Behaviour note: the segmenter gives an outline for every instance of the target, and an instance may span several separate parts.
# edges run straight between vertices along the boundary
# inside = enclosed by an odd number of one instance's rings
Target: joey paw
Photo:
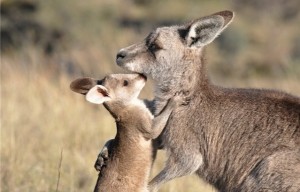
[[[94,168],[98,171],[100,172],[103,166],[104,166],[108,165],[106,164],[108,159],[108,148],[106,147],[104,147],[101,152],[100,152],[94,165]]]

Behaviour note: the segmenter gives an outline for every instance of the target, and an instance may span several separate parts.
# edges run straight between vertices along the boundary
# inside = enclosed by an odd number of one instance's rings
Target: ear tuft
[[[232,20],[234,15],[233,12],[229,11],[222,11],[206,17],[201,18],[190,23],[188,26],[189,31],[186,37],[186,41],[188,46],[197,48],[202,47],[212,42],[227,26]]]
[[[101,85],[97,85],[90,89],[86,95],[86,100],[92,103],[97,104],[101,104],[107,101],[111,100],[112,99],[108,96],[108,92],[107,88]]]

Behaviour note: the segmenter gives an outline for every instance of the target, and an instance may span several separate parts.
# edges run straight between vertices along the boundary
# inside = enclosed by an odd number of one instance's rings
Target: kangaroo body
[[[157,191],[160,185],[174,178],[194,173],[214,186],[220,191],[288,191],[295,192],[300,191],[300,98],[279,91],[251,89],[227,89],[212,84],[207,76],[205,64],[204,53],[205,46],[212,42],[228,25],[233,20],[233,13],[229,11],[223,11],[195,20],[183,25],[157,28],[148,35],[144,41],[120,50],[117,56],[117,64],[130,71],[150,76],[155,80],[155,114],[159,114],[169,98],[176,93],[180,93],[185,101],[185,105],[174,109],[165,128],[160,137],[162,143],[169,155],[165,167],[150,183],[151,191]]]

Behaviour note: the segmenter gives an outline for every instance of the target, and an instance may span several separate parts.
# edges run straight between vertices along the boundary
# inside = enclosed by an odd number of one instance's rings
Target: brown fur
[[[99,192],[103,191],[116,192],[122,191],[126,192],[137,191],[148,191],[147,187],[149,175],[153,160],[156,154],[156,148],[152,142],[152,139],[157,138],[166,124],[171,113],[177,102],[173,98],[165,108],[162,113],[154,118],[144,103],[136,97],[145,84],[140,82],[145,81],[143,76],[135,74],[114,74],[108,76],[101,80],[97,81],[90,78],[83,78],[75,80],[71,84],[71,89],[78,93],[87,94],[87,100],[99,104],[104,102],[104,106],[116,120],[117,132],[116,137],[112,140],[105,147],[109,148],[108,157],[104,166],[98,160],[102,158],[101,154],[96,163],[96,169],[100,170],[99,176],[94,191]],[[97,83],[101,86],[96,85]]]
[[[102,167],[98,180],[95,191],[109,191],[113,192],[126,191],[142,191],[146,190],[149,175],[153,160],[152,144],[150,139],[144,137],[143,132],[148,133],[151,126],[151,120],[145,112],[144,109],[139,109],[139,107],[132,106],[132,107],[125,106],[120,103],[112,105],[105,105],[109,110],[115,112],[115,114],[118,119],[116,122],[117,128],[117,135],[110,145],[109,157],[107,161],[107,166]]]

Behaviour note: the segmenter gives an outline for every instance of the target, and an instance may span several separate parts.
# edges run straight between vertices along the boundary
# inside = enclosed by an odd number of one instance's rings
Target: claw
[[[190,101],[186,101],[185,97],[183,97],[182,93],[178,92],[177,94],[176,92],[172,98],[171,97],[169,101],[171,105],[171,106],[175,107],[181,105],[185,105]]]
[[[110,144],[111,144],[113,140],[109,140],[104,146],[98,156],[96,161],[94,165],[94,168],[99,172],[101,172],[102,167],[106,166],[107,164],[107,163],[109,156],[109,150]]]

